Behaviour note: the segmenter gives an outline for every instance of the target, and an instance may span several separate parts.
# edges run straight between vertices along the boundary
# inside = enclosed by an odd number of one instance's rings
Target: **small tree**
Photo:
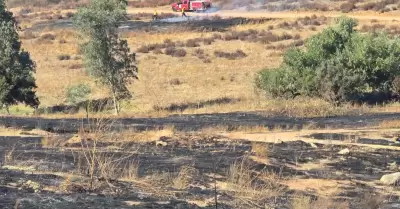
[[[89,104],[88,99],[91,92],[91,89],[89,85],[85,84],[79,84],[77,85],[69,86],[66,94],[67,102],[74,105],[78,105],[79,103],[86,102],[85,106],[86,116],[88,119],[89,108]]]
[[[113,98],[115,113],[119,115],[120,107],[119,102],[123,99],[129,98],[132,96],[127,87],[127,84],[131,83],[134,79],[138,79],[137,75],[138,69],[135,63],[135,53],[131,53],[126,40],[120,40],[118,33],[118,28],[122,21],[126,19],[126,14],[127,0],[92,0],[88,6],[80,8],[74,18],[75,25],[83,38],[84,42],[81,46],[84,56],[85,67],[89,73],[100,83],[108,87]]]
[[[5,4],[4,0],[0,0],[0,107],[6,107],[8,112],[8,106],[23,103],[26,105],[36,108],[38,107],[39,101],[34,90],[37,86],[36,85],[34,76],[35,70],[35,64],[31,59],[29,53],[24,51],[21,48],[21,43],[17,31],[18,27],[12,13],[6,10]]]

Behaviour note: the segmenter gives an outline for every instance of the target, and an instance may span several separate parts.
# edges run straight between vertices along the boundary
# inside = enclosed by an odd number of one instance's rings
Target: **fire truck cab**
[[[181,0],[180,2],[172,4],[172,10],[176,12],[179,11],[181,11],[183,9],[186,11],[204,11],[210,8],[211,8],[211,4],[210,0]]]

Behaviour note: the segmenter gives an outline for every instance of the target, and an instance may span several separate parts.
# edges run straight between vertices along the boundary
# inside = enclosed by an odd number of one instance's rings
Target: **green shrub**
[[[68,87],[67,89],[66,96],[68,103],[75,105],[81,102],[87,101],[90,93],[91,93],[91,89],[89,85],[85,84],[76,84],[78,85],[73,85]]]
[[[305,45],[305,49],[293,48],[289,49],[284,55],[283,64],[277,69],[266,69],[261,71],[258,76],[256,82],[257,86],[272,96],[289,98],[299,96],[304,96],[319,97],[338,104],[345,101],[352,101],[360,99],[365,95],[376,93],[393,93],[393,79],[399,73],[400,59],[400,39],[396,37],[391,39],[383,33],[366,34],[362,34],[356,31],[357,22],[350,18],[342,17],[337,20],[337,24],[326,29],[322,32],[309,39]]]

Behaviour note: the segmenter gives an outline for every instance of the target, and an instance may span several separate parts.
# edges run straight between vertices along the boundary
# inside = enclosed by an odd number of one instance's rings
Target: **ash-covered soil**
[[[318,204],[331,202],[341,208],[364,208],[373,200],[382,208],[396,208],[399,201],[399,187],[382,185],[379,181],[382,175],[398,171],[400,159],[398,150],[389,148],[383,149],[353,145],[338,145],[327,143],[312,143],[302,140],[267,142],[256,142],[220,136],[194,133],[182,133],[171,136],[162,136],[153,141],[119,141],[117,137],[113,140],[103,141],[82,137],[76,140],[70,135],[58,135],[50,140],[49,138],[26,136],[0,137],[0,154],[4,157],[0,171],[0,208],[179,208],[217,208],[244,208],[294,208],[298,200],[303,200],[314,209]],[[330,208],[327,206],[319,205],[318,208]],[[350,152],[340,153],[347,148]]]

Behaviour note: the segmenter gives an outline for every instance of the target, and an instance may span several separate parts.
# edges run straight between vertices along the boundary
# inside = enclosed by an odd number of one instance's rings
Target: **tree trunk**
[[[113,91],[113,101],[114,105],[115,115],[119,115],[119,108],[118,99],[117,99],[115,91]]]
[[[85,108],[86,114],[86,118],[89,123],[89,104],[88,102]]]

